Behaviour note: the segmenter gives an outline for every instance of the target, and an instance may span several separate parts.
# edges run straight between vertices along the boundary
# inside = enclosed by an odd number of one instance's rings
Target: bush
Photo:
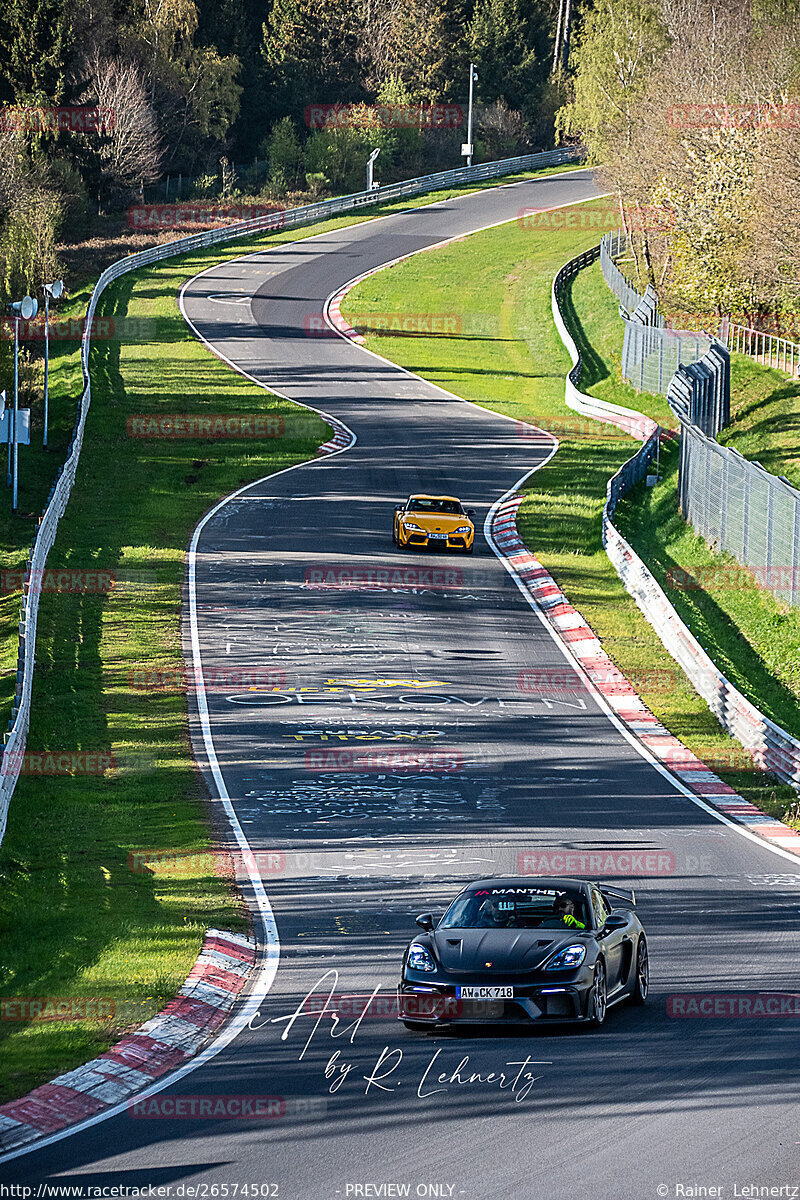
[[[276,124],[265,145],[266,154],[269,159],[269,181],[271,185],[284,191],[288,191],[300,185],[303,178],[303,151],[299,141],[291,118],[287,116]]]
[[[372,149],[381,148],[381,155],[375,167],[377,177],[381,168],[388,169],[393,163],[396,143],[394,135],[380,126],[355,127],[349,126],[325,129],[312,133],[305,146],[305,165],[307,179],[309,174],[323,174],[334,189],[349,192],[364,190],[366,181],[366,164]]]

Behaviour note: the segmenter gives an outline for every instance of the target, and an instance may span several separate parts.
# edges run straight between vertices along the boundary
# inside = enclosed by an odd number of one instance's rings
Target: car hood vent
[[[449,935],[443,931],[433,935],[439,960],[445,970],[504,974],[530,971],[539,965],[555,945],[565,940],[559,931],[556,936],[544,939],[533,929],[463,929],[457,936]]]

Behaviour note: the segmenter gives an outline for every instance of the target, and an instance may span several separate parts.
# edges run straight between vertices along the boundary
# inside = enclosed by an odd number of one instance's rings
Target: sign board
[[[0,443],[6,443],[10,440],[15,441],[19,444],[26,445],[30,444],[30,410],[20,408],[16,415],[16,438],[11,437],[14,420],[14,409],[8,408],[0,411]]]
[[[473,153],[473,145],[470,143],[463,143],[461,147],[461,156],[471,156]]]

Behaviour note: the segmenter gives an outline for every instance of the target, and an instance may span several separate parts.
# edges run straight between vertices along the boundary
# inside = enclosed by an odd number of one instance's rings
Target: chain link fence
[[[657,297],[638,294],[613,261],[627,250],[625,235],[618,232],[604,236],[600,256],[604,276],[613,293],[634,307],[620,313],[625,323],[622,375],[641,390],[663,393],[681,424],[681,451],[678,487],[681,514],[714,550],[728,553],[757,577],[757,582],[784,603],[800,607],[800,493],[786,479],[768,473],[759,463],[747,460],[732,448],[719,445],[715,437],[730,422],[730,349],[746,354],[767,365],[795,374],[800,366],[800,346],[778,337],[731,323],[720,333],[726,342],[708,336],[669,330],[649,323],[657,319]]]
[[[699,428],[706,436],[715,437],[730,421],[730,353],[722,343],[713,342],[705,356],[696,362],[679,366],[667,390],[667,400],[672,411],[678,418],[682,426],[689,425]]]
[[[621,376],[639,391],[667,396],[669,387],[675,373],[682,364],[695,363],[707,355],[715,339],[702,333],[668,329],[659,311],[657,294],[650,284],[642,295],[620,270],[614,260],[625,254],[628,244],[624,233],[617,231],[604,236],[601,243],[600,262],[606,283],[620,302],[620,316],[624,324]]]
[[[754,574],[758,583],[780,600],[794,606],[800,606],[800,492],[783,479],[768,472],[758,463],[747,460],[732,448],[721,446],[697,428],[689,424],[682,426],[679,483],[681,513],[713,548],[728,553]],[[729,581],[734,587],[737,580],[733,577]]]
[[[624,586],[666,647],[727,732],[741,742],[759,766],[800,792],[800,741],[769,719],[721,673],[677,612],[651,573],[612,522],[617,502],[649,473],[662,430],[645,416],[581,393],[576,386],[580,381],[580,354],[558,300],[568,280],[598,256],[590,251],[566,264],[554,280],[552,301],[555,323],[574,365],[567,378],[565,398],[568,407],[637,434],[644,441],[640,450],[622,465],[608,483],[602,519],[602,543]],[[681,503],[696,506],[692,523],[705,525],[709,537],[743,560],[747,554],[753,571],[763,561],[793,563],[789,570],[774,569],[761,580],[790,603],[797,603],[800,550],[800,492],[707,437],[692,424],[683,423],[681,452],[692,465],[681,474],[686,490]],[[629,285],[614,263],[606,278],[618,299]]]

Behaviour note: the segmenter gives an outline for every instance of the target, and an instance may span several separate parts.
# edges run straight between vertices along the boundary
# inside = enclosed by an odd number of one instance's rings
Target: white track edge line
[[[561,639],[513,567],[496,544],[490,530],[490,523],[499,505],[517,491],[529,477],[548,463],[559,448],[557,439],[551,453],[541,462],[520,477],[514,485],[492,505],[484,522],[484,537],[492,550],[512,577],[518,588],[565,657],[583,679],[602,711],[621,735],[675,790],[714,818],[761,848],[765,848],[797,866],[799,857],[772,844],[708,804],[690,790],[660,762],[612,710],[585,671],[579,660],[575,658]],[[334,324],[329,315],[330,303],[338,296],[343,295],[361,280],[383,269],[379,267],[358,276],[329,295],[325,305],[324,314],[326,321],[339,337],[355,346],[362,352],[436,389],[446,396],[505,419],[519,420],[464,399],[356,342]],[[432,249],[436,249],[469,236],[508,224],[514,217],[506,221],[493,223],[399,257],[386,264],[390,266]],[[604,197],[613,193],[605,193],[600,196],[553,207],[550,211]]]

